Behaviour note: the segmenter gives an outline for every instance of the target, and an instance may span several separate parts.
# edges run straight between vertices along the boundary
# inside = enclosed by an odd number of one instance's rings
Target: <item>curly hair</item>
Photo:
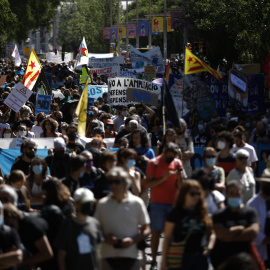
[[[46,133],[46,126],[45,128],[46,122],[50,122],[51,126],[51,130],[53,134],[56,130],[58,126],[56,121],[49,117],[49,118],[44,119],[42,123],[42,126],[41,126],[43,130],[43,133]]]

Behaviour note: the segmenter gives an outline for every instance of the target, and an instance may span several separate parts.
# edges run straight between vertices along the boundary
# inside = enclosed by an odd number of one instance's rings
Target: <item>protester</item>
[[[59,133],[55,131],[58,127],[58,125],[56,121],[51,118],[47,118],[43,120],[42,124],[42,128],[43,132],[40,135],[41,138],[54,137],[52,138],[59,137]]]

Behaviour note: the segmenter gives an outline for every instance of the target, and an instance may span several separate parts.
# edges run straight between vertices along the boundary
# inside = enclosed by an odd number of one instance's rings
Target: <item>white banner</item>
[[[116,67],[120,67],[120,64],[124,64],[124,56],[118,56],[120,57],[102,58],[89,58],[89,61],[88,66],[91,68],[99,68]]]
[[[160,95],[161,91],[161,85],[152,83],[144,80],[142,80],[131,78],[114,78],[108,80],[109,102],[111,104],[128,104],[126,90],[129,88],[135,88],[139,90],[145,90]]]
[[[5,100],[4,103],[6,105],[10,108],[17,113],[18,113],[21,108],[26,102],[32,94],[33,92],[30,90],[20,82],[19,82],[11,92]]]
[[[114,54],[113,53],[109,53],[105,54],[107,53],[102,54],[90,53],[88,53],[88,57],[91,58],[110,58],[114,57]]]
[[[120,73],[120,67],[118,66],[112,66],[114,67],[100,68],[92,68],[90,69],[90,73],[92,76],[95,72],[98,76],[102,75],[105,75],[110,78],[114,77],[118,77]]]
[[[2,150],[3,149],[19,149],[23,140],[24,139],[18,138],[3,138],[5,139],[0,138],[0,142]],[[31,141],[34,141],[36,144],[38,149],[49,149],[54,148],[54,144],[53,142],[54,138],[32,138],[31,137]],[[30,138],[26,138],[25,140],[29,140]]]
[[[56,56],[54,52],[48,52],[47,55],[47,60],[48,62],[57,63],[68,63],[73,60],[73,53],[65,53],[65,57],[63,62],[62,59],[62,57],[61,53],[58,52]]]

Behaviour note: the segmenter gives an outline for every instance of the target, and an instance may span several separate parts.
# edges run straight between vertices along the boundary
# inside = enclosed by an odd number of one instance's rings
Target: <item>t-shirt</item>
[[[66,252],[65,261],[66,259],[66,270],[98,270],[97,246],[102,242],[102,235],[99,222],[93,217],[88,217],[86,223],[77,223],[74,219],[70,219],[63,223],[56,238],[55,245],[58,249]]]
[[[234,226],[241,225],[246,228],[255,223],[259,223],[256,211],[253,208],[245,206],[238,211],[234,212],[228,207],[220,210],[213,214],[213,224],[221,224],[228,229]],[[241,252],[245,252],[249,253],[250,247],[250,242],[244,241],[239,241],[223,242],[217,238],[215,246],[211,256],[212,262],[214,267],[225,261],[229,257],[236,254]]]
[[[227,177],[227,176],[231,170],[235,168],[236,166],[236,159],[234,154],[230,153],[227,157],[223,158],[222,159],[219,155],[217,161],[216,166],[222,167],[223,168],[225,172],[225,176]]]
[[[76,189],[77,189],[81,186],[80,185],[79,181],[74,180],[70,175],[60,180],[62,183],[68,187],[71,194],[72,197],[74,193]]]
[[[114,122],[114,130],[115,132],[119,132],[120,126],[124,124],[125,122],[125,120],[119,117],[117,117],[113,120]]]
[[[207,243],[204,237],[206,233],[206,227],[203,222],[199,220],[199,215],[198,211],[185,209],[178,207],[174,207],[169,214],[166,220],[175,224],[173,232],[173,242],[181,242],[186,240],[185,249],[185,253],[191,253],[202,252],[204,247]]]
[[[20,159],[16,161],[13,165],[11,169],[11,171],[15,170],[19,170],[23,171],[25,175],[29,175],[30,173],[30,164],[32,163],[24,161],[22,158],[18,158]]]
[[[155,187],[151,188],[151,203],[173,204],[174,202],[177,190],[178,189],[177,184],[178,178],[174,175],[170,175],[164,182],[159,185]],[[150,175],[154,177],[153,179],[159,179],[163,177],[169,171],[174,171],[178,170],[179,167],[183,167],[181,160],[177,159],[174,160],[169,164],[163,159],[161,155],[154,159],[150,160],[147,167],[146,174],[146,175]]]
[[[31,130],[35,135],[36,138],[40,138],[40,134],[44,132],[43,131],[42,127],[41,127],[37,125],[33,125],[31,129]]]
[[[249,152],[248,166],[251,166],[251,163],[254,162],[258,161],[257,155],[255,150],[253,146],[247,143],[244,143],[246,144],[242,147],[237,147],[236,144],[234,144],[230,151],[232,153],[236,153],[239,149],[243,149]]]
[[[69,150],[75,152],[76,154],[80,154],[83,150],[84,152],[84,147],[81,143],[77,142],[73,143],[69,142],[67,145],[67,148],[69,148]]]
[[[216,190],[214,190],[209,192],[207,197],[205,199],[206,204],[208,209],[208,213],[211,214],[212,214],[218,210],[218,204],[225,201],[225,199],[224,195],[220,192]]]

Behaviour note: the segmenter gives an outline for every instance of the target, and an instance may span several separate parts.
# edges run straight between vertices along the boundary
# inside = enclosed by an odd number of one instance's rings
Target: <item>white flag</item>
[[[15,59],[15,66],[20,66],[21,64],[21,59],[16,43],[15,46],[14,50],[12,54],[12,57],[16,58]]]
[[[88,51],[87,46],[85,41],[85,37],[84,36],[80,46],[78,54],[76,58],[76,62],[75,66],[86,65],[88,65]]]

